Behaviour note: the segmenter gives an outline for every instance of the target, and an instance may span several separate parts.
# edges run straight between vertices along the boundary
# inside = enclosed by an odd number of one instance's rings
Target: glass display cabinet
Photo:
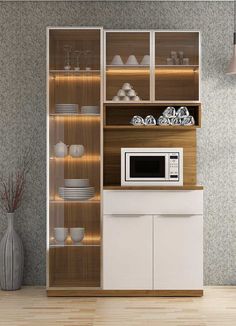
[[[155,32],[155,101],[199,101],[199,32],[166,32]]]
[[[101,52],[102,28],[49,28],[48,33],[48,164],[48,259],[47,283],[48,287],[100,287],[100,191],[101,185],[100,168],[100,135],[101,85],[102,68],[101,59]]]
[[[150,101],[151,97],[150,72],[151,59],[151,32],[147,31],[105,31],[105,65],[106,69],[105,74],[105,85],[104,89],[105,93],[105,101],[110,102],[146,102]]]

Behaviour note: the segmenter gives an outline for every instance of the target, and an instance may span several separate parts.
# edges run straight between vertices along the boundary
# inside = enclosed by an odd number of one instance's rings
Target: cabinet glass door
[[[199,101],[199,32],[156,32],[155,35],[155,99],[165,101]]]
[[[100,63],[101,29],[49,29],[49,67],[48,76],[49,80],[48,117],[49,132],[48,175],[48,205],[49,209],[48,236],[49,263],[48,268],[48,287],[100,287],[100,99],[100,91],[101,67]]]
[[[105,97],[106,101],[123,102],[137,102],[150,101],[150,32],[134,31],[129,32],[127,31],[105,31],[105,40],[106,48],[105,46],[106,60],[105,65],[106,69],[105,80]]]

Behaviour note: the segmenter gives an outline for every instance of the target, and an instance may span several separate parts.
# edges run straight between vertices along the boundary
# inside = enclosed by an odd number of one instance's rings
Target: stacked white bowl
[[[119,89],[116,96],[114,96],[112,100],[115,101],[139,101],[141,100],[137,93],[136,92],[130,84],[130,83],[125,82],[127,83],[124,83],[121,89]]]

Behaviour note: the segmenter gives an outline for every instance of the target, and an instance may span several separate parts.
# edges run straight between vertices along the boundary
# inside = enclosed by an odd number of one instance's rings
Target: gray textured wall
[[[34,158],[28,185],[27,197],[16,219],[16,227],[24,242],[26,260],[24,280],[24,284],[45,284],[45,278],[46,181],[46,84],[45,80],[46,48],[46,26],[102,26],[106,28],[163,29],[173,29],[200,30],[202,34],[202,79],[201,90],[203,106],[203,127],[198,132],[198,182],[205,185],[204,252],[204,270],[205,284],[236,284],[236,207],[235,203],[236,183],[235,155],[236,149],[236,137],[234,129],[236,125],[236,76],[226,76],[224,72],[232,50],[233,16],[233,3],[227,2],[129,2],[125,4],[117,2],[3,2],[0,5],[0,126],[1,133],[0,144],[1,153],[0,160],[0,168],[5,172],[13,165],[18,154],[31,142]],[[4,214],[0,213],[0,236],[2,236],[6,223]]]

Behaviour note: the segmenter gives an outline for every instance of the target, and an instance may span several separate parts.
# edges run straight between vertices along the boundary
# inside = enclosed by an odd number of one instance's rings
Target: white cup
[[[143,65],[149,65],[150,63],[150,56],[148,55],[144,55],[144,56],[140,64]]]
[[[83,240],[84,236],[84,228],[81,228],[77,227],[75,228],[70,228],[70,235],[73,242],[81,242]]]
[[[118,97],[122,97],[126,96],[126,94],[124,90],[122,89],[120,89],[117,94]]]
[[[119,96],[114,96],[112,99],[112,101],[119,101],[120,100]]]
[[[124,64],[122,60],[120,55],[115,55],[112,60],[111,63],[111,65],[123,65]]]
[[[140,100],[139,96],[135,96],[130,99],[133,101],[140,101]]]
[[[135,91],[135,90],[132,89],[128,91],[127,94],[129,97],[133,97],[137,95]]]
[[[71,145],[69,149],[69,154],[73,157],[82,157],[84,153],[85,150],[83,145]]]
[[[126,96],[125,95],[122,99],[122,101],[130,101],[130,97]]]
[[[132,87],[129,83],[124,83],[122,87],[123,90],[127,91],[133,88]]]
[[[139,65],[139,64],[135,56],[134,55],[130,55],[127,60],[126,63],[126,65]]]
[[[55,228],[54,229],[54,235],[56,242],[63,243],[64,243],[68,235],[68,228],[61,227],[57,227]]]

